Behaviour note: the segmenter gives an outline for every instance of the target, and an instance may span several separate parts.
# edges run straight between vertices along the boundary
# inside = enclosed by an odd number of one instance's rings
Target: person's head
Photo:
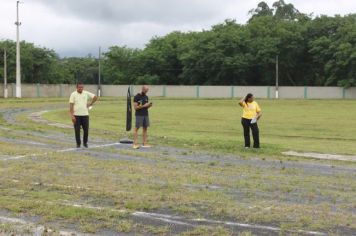
[[[245,98],[245,103],[250,103],[254,101],[254,97],[253,94],[249,93],[248,93]]]
[[[77,83],[77,84],[76,88],[78,93],[82,93],[82,92],[84,88],[84,87],[83,83]]]
[[[148,93],[149,89],[150,88],[146,85],[144,85],[143,84],[141,93],[144,95]]]

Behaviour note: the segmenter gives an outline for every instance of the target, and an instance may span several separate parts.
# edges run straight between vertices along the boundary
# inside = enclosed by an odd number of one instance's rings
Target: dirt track
[[[100,160],[122,160],[126,161],[153,164],[157,162],[164,163],[169,166],[176,167],[191,163],[213,163],[218,166],[233,165],[241,165],[266,170],[286,169],[302,171],[307,176],[334,176],[345,175],[354,176],[356,170],[353,166],[336,165],[314,162],[293,161],[265,160],[257,157],[253,158],[241,158],[230,155],[219,155],[168,147],[155,147],[151,149],[141,149],[134,153],[120,153],[120,151],[132,151],[131,146],[120,144],[111,140],[91,138],[89,149],[80,149],[74,148],[74,137],[60,132],[52,131],[45,133],[32,130],[11,129],[11,126],[22,126],[16,120],[17,116],[24,113],[29,113],[32,121],[66,129],[67,126],[46,121],[41,116],[41,110],[20,109],[2,109],[0,113],[8,125],[1,125],[0,130],[11,130],[12,138],[0,137],[0,142],[11,144],[20,144],[25,147],[35,147],[48,153],[79,153]],[[132,218],[135,222],[152,225],[169,225],[173,234],[192,229],[200,225],[216,226],[220,225],[230,229],[235,234],[244,231],[249,231],[258,235],[278,235],[281,230],[277,225],[249,224],[233,221],[227,219],[191,218],[162,210],[157,212],[145,212],[141,211],[131,212]],[[314,204],[331,200],[324,196],[320,195],[307,202],[303,198],[303,188],[298,192],[291,192],[281,196],[275,193],[260,192],[258,197],[269,199],[276,199],[285,203],[297,203]],[[249,197],[248,193],[244,189],[215,185],[203,185],[185,184],[182,188],[202,189],[210,191],[225,192],[238,200],[242,200]],[[27,155],[0,155],[0,161],[11,162],[31,159],[36,162],[36,157],[44,154],[35,152]],[[310,231],[306,230],[294,232],[300,235],[326,235],[326,232]],[[110,206],[93,206],[83,202],[71,204],[80,206],[92,208],[99,207],[110,208]],[[3,212],[0,222],[17,221]],[[35,220],[29,221],[18,219],[18,224],[38,224]],[[352,235],[352,232],[347,229],[339,229],[345,235]],[[114,235],[114,232],[101,232],[100,235]],[[35,226],[38,232],[43,231],[42,226]],[[148,158],[141,154],[148,154],[156,158]],[[49,185],[52,183],[40,183],[41,186]],[[356,209],[349,209],[354,215]],[[63,230],[63,235],[71,231]]]

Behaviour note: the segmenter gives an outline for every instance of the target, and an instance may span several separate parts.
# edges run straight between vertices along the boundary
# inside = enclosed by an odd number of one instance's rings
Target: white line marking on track
[[[187,219],[180,216],[176,216],[165,214],[153,213],[137,211],[130,214],[137,217],[149,218],[161,221],[168,223],[180,225],[192,226],[194,227],[195,225],[189,222],[197,222],[211,224],[216,224],[246,228],[255,229],[265,230],[278,232],[282,230],[277,227],[260,225],[252,224],[241,223],[228,221],[221,221],[205,219],[201,218],[191,219]],[[126,213],[131,213],[126,210],[121,210],[113,209],[102,207],[97,207],[88,205],[68,203],[64,205],[66,205],[75,207],[92,209],[101,210],[109,210],[117,212]],[[295,233],[301,233],[311,235],[323,236],[327,234],[315,231],[299,230],[291,230],[288,232]]]
[[[138,217],[149,218],[159,220],[168,223],[173,224],[191,226],[195,226],[192,224],[177,220],[175,219],[181,219],[180,217],[176,217],[167,215],[158,214],[154,213],[140,212],[135,212],[131,215]]]
[[[16,160],[21,159],[27,157],[36,156],[36,154],[29,154],[27,155],[23,155],[19,156],[9,157],[1,159],[0,160],[5,161],[12,160]]]
[[[12,223],[15,223],[26,224],[27,222],[21,219],[15,218],[10,218],[2,216],[0,216],[0,221],[4,221]]]
[[[62,205],[74,207],[79,208],[83,208],[97,210],[108,210],[114,212],[125,213],[129,213],[129,211],[122,209],[121,210],[109,208],[93,206],[85,204],[81,204],[68,202],[66,203],[61,203]]]
[[[107,210],[115,212],[124,213],[130,214],[137,217],[148,218],[172,224],[182,225],[196,227],[192,222],[211,224],[215,224],[231,226],[246,228],[264,230],[278,232],[282,230],[277,227],[253,224],[241,223],[228,221],[208,220],[210,219],[199,218],[191,219],[180,216],[176,216],[165,214],[145,212],[140,211],[132,212],[125,209],[115,209],[111,208],[94,206],[90,205],[63,201],[65,202],[59,203],[51,202],[47,202],[47,204],[60,204],[65,206],[69,206],[79,208],[83,208],[97,210]],[[287,232],[296,233],[301,233],[309,235],[324,236],[328,234],[316,231],[300,230],[291,230]],[[0,220],[7,219],[8,221],[12,220],[15,224],[16,222],[20,223],[27,222],[20,219],[14,218],[8,218],[0,216]],[[14,180],[14,182],[19,182],[18,180]]]
[[[88,149],[98,148],[102,147],[106,147],[120,145],[122,144],[120,143],[116,142],[118,143],[113,143],[107,144],[97,145],[89,146]],[[74,148],[70,148],[66,149],[59,150],[56,152],[68,152],[73,151],[82,150],[84,149]]]
[[[42,124],[47,124],[47,125],[56,127],[69,129],[73,127],[72,126],[67,124],[59,123],[50,121],[42,117],[42,115],[50,111],[46,110],[42,110],[44,111],[40,111],[32,113],[28,116],[32,121]]]
[[[0,160],[1,161],[17,160],[20,159],[28,157],[33,157],[42,155],[46,155],[50,153],[57,153],[68,152],[80,150],[85,150],[85,149],[73,148],[69,148],[67,149],[63,149],[55,151],[42,153],[43,154],[35,154],[35,153],[24,155],[16,156],[12,157],[8,157],[1,159]],[[104,147],[108,147],[113,146],[120,145],[122,144],[117,142],[115,143],[111,143],[107,144],[97,145],[89,146],[87,149],[90,149]]]
[[[280,231],[280,228],[270,226],[254,225],[247,224],[243,223],[239,223],[226,221],[219,221],[204,219],[198,218],[196,219],[192,219],[192,221],[205,223],[218,224],[223,224],[232,226],[236,226],[241,227],[248,228],[263,229],[271,231]]]
[[[281,231],[281,229],[277,227],[267,226],[251,224],[241,223],[225,221],[219,221],[204,219],[196,218],[198,219],[193,219],[190,221],[215,224],[223,224],[231,226],[236,226],[246,228],[259,229],[263,230],[276,231]],[[304,233],[310,235],[326,235],[325,233],[314,231],[296,230],[298,231],[289,231],[291,232],[295,232]]]
[[[346,155],[331,154],[313,153],[305,153],[292,151],[288,151],[286,152],[282,152],[283,155],[294,156],[311,158],[318,159],[329,160],[348,161],[356,161],[356,156]]]
[[[63,231],[59,231],[57,232],[51,229],[41,225],[37,226],[34,223],[23,220],[23,219],[0,216],[0,222],[6,222],[19,224],[32,226],[33,227],[35,232],[32,232],[36,235],[42,235],[42,233],[50,233],[59,233],[59,235],[64,236],[71,236],[75,235],[79,236],[84,235],[76,232]]]
[[[20,159],[26,157],[27,157],[27,155],[23,155],[21,156],[9,157],[1,159],[2,161],[15,160]]]
[[[36,182],[32,182],[34,183],[30,183],[33,185],[49,187],[53,187],[66,188],[73,188],[83,190],[81,189],[86,190],[92,190],[89,188],[78,186],[67,185],[55,184],[51,184]],[[21,182],[20,181],[16,179],[12,179],[12,182],[17,183]]]

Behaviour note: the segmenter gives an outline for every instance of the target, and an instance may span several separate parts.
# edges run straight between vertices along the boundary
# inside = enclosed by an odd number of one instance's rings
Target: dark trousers
[[[251,128],[254,142],[253,148],[258,148],[260,147],[259,136],[259,129],[257,123],[251,124],[251,119],[248,119],[242,118],[241,123],[243,127],[244,133],[245,147],[250,147],[250,130]]]
[[[83,143],[86,144],[87,144],[88,140],[89,128],[89,116],[75,116],[76,120],[76,123],[74,124],[75,136],[77,145],[81,145],[81,141],[80,134],[81,127],[82,127],[84,132],[83,137]]]

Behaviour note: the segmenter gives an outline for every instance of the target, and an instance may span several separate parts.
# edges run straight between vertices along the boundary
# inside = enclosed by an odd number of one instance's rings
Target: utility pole
[[[276,78],[275,97],[277,100],[279,97],[279,67],[278,63],[279,65],[279,59],[277,54],[276,59]]]
[[[20,49],[19,32],[19,28],[21,24],[21,23],[19,20],[19,5],[20,1],[17,1],[17,20],[15,23],[15,24],[17,27],[17,34],[16,53],[16,98],[21,98],[21,73],[20,56]]]
[[[7,53],[5,48],[4,51],[4,98],[7,98],[8,96],[7,80]]]
[[[101,47],[99,47],[98,68],[98,90],[97,94],[98,92],[98,97],[102,96],[101,95]]]

